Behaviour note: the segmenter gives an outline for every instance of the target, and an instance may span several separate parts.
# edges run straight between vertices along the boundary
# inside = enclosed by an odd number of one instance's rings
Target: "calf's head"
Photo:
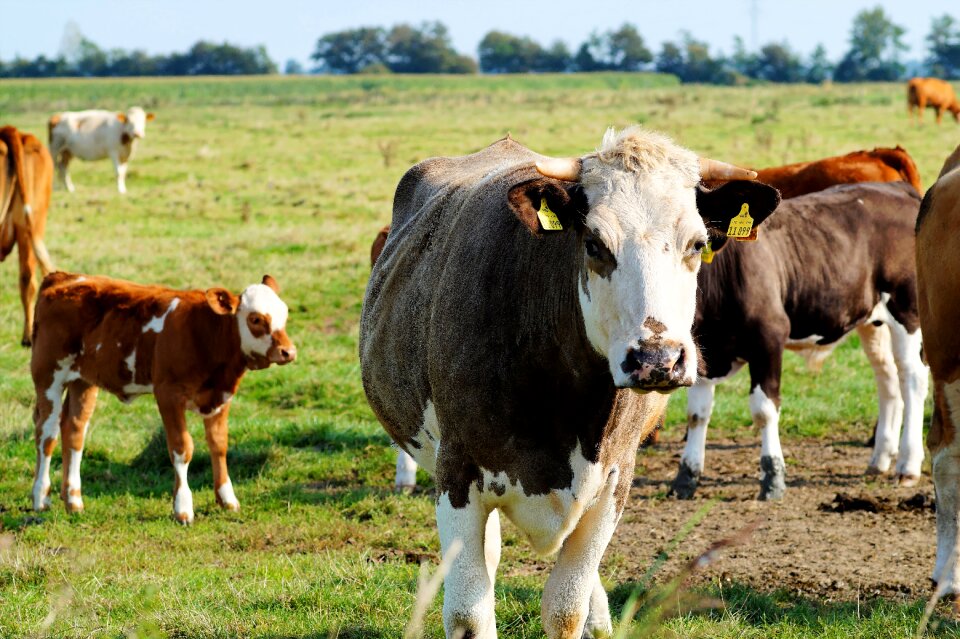
[[[151,121],[156,117],[153,113],[147,113],[140,107],[137,106],[129,108],[126,113],[117,113],[117,119],[123,124],[122,137],[122,142],[125,144],[134,139],[141,139],[145,137],[145,132],[146,122]]]
[[[227,315],[236,317],[241,350],[247,361],[247,366],[252,369],[266,368],[271,364],[286,365],[296,359],[297,351],[285,330],[289,307],[279,298],[279,285],[270,275],[265,275],[261,283],[248,286],[239,297],[222,288],[208,289],[205,294],[208,305],[217,315]]]
[[[768,217],[779,203],[779,193],[771,187],[753,181],[755,172],[700,157],[660,135],[632,127],[618,134],[608,130],[598,151],[580,158],[546,159],[536,164],[543,178],[513,186],[509,196],[512,209],[534,234],[547,234],[536,213],[544,207],[553,211],[564,231],[578,233],[580,255],[579,302],[587,337],[595,349],[606,358],[615,385],[645,391],[667,392],[695,383],[699,358],[691,332],[695,311],[697,278],[702,252],[711,237],[725,236],[731,219],[747,204],[754,226]],[[702,179],[733,180],[711,192],[697,187]]]

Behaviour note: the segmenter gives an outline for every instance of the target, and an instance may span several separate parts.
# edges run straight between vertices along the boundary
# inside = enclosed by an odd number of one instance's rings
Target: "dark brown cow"
[[[700,270],[695,331],[706,371],[688,394],[688,436],[672,492],[683,499],[693,496],[703,469],[707,426],[711,413],[715,385],[748,364],[750,371],[750,412],[762,435],[760,499],[780,499],[785,491],[784,462],[778,435],[781,363],[784,349],[797,350],[816,369],[840,340],[856,329],[877,377],[879,402],[878,435],[869,471],[883,474],[897,456],[896,471],[899,482],[910,485],[918,480],[923,457],[922,438],[923,405],[927,389],[927,371],[920,358],[920,340],[913,255],[913,225],[921,198],[908,183],[866,183],[840,186],[783,201],[780,211],[755,243],[714,242],[715,260]],[[897,434],[903,421],[903,430],[898,449]]]
[[[927,106],[936,110],[936,123],[941,124],[944,111],[950,111],[956,121],[960,122],[960,107],[952,86],[949,82],[936,78],[917,78],[911,79],[908,83],[908,112],[911,116],[916,110],[918,124],[922,120],[923,113]]]
[[[917,221],[916,250],[920,318],[924,339],[924,352],[934,380],[934,411],[927,440],[932,458],[932,471],[936,491],[937,551],[933,579],[937,584],[937,595],[960,594],[960,558],[958,552],[958,509],[960,505],[960,438],[957,433],[960,422],[960,287],[960,146],[945,162],[938,180],[925,195]]]
[[[269,276],[245,289],[239,297],[220,287],[203,290],[175,290],[157,286],[144,286],[113,279],[56,272],[44,278],[38,305],[31,365],[36,392],[35,420],[37,459],[33,496],[35,510],[50,508],[50,463],[59,429],[63,439],[63,481],[61,495],[70,513],[84,509],[80,489],[80,466],[85,434],[101,387],[126,402],[143,394],[154,394],[164,424],[169,452],[175,471],[174,515],[182,524],[194,521],[192,494],[187,483],[187,469],[195,447],[186,427],[185,410],[194,410],[202,416],[211,457],[217,503],[231,511],[240,508],[226,469],[229,406],[246,371],[294,361],[297,351],[286,334],[287,307],[277,294],[278,284]]]
[[[24,314],[24,322],[21,344],[29,347],[37,293],[35,270],[39,259],[43,275],[53,270],[43,239],[52,189],[53,167],[50,155],[37,137],[20,132],[12,126],[0,127],[0,261],[4,260],[17,244],[20,272],[19,285]]]
[[[624,506],[632,480],[637,445],[664,412],[667,392],[694,381],[697,357],[690,330],[693,321],[697,272],[709,225],[722,235],[746,202],[758,224],[770,214],[780,199],[774,189],[754,182],[734,181],[711,193],[696,189],[701,176],[712,177],[715,165],[655,134],[631,128],[618,135],[609,131],[598,151],[579,158],[548,159],[507,138],[471,156],[429,159],[410,169],[397,187],[390,238],[372,270],[360,323],[360,358],[364,388],[373,411],[413,465],[420,464],[436,478],[438,531],[444,556],[457,553],[444,582],[443,620],[447,636],[495,637],[493,585],[500,552],[499,511],[512,520],[540,553],[560,552],[542,597],[543,628],[548,637],[570,639],[612,634],[612,626],[598,566]],[[725,165],[719,168],[727,178],[754,174]]]

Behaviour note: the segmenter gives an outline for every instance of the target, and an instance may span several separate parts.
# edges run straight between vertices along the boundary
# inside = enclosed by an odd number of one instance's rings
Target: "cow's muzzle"
[[[267,357],[270,363],[281,365],[284,365],[293,362],[297,356],[297,348],[292,344],[287,344],[283,345],[275,345],[270,348],[267,353]]]
[[[640,345],[629,349],[620,367],[627,376],[627,382],[624,387],[645,391],[669,392],[683,386],[690,386],[693,382],[692,376],[688,375],[688,364],[686,350],[679,344],[663,341]]]

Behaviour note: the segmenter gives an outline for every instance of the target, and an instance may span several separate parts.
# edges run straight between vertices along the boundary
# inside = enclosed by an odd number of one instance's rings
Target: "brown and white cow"
[[[916,255],[920,320],[924,337],[924,351],[934,382],[934,410],[927,441],[932,457],[932,472],[936,491],[937,551],[933,579],[937,584],[937,595],[960,594],[960,558],[958,552],[960,497],[960,368],[960,243],[960,146],[945,162],[938,181],[926,192],[917,220],[916,231]]]
[[[913,226],[921,198],[909,183],[895,182],[845,185],[782,201],[777,217],[765,226],[758,242],[712,241],[715,259],[700,270],[695,332],[706,372],[688,394],[688,437],[672,492],[680,498],[692,498],[703,470],[707,427],[712,409],[715,385],[747,364],[750,370],[750,409],[755,426],[762,431],[760,499],[781,499],[785,491],[785,468],[779,438],[781,364],[784,349],[797,350],[816,369],[841,339],[856,329],[878,383],[879,415],[875,447],[868,471],[886,473],[895,457],[897,480],[906,485],[918,480],[923,458],[922,433],[923,407],[928,385],[927,371],[920,357],[921,339],[917,310]]]
[[[145,286],[108,278],[56,272],[44,278],[38,303],[31,367],[36,393],[35,419],[37,455],[33,500],[36,511],[50,508],[50,463],[59,429],[63,440],[63,479],[61,495],[69,512],[82,511],[80,468],[85,434],[101,387],[126,402],[146,393],[154,395],[163,422],[170,456],[175,472],[174,516],[182,524],[194,520],[192,495],[187,482],[187,470],[195,447],[186,426],[185,410],[193,410],[202,416],[210,452],[217,503],[233,511],[240,507],[228,475],[226,461],[229,406],[246,371],[294,361],[297,351],[286,333],[287,305],[279,298],[276,280],[265,275],[262,283],[249,286],[238,297],[226,289],[176,290],[158,286]]]
[[[960,104],[957,100],[953,87],[949,82],[936,78],[922,78],[918,77],[911,79],[908,83],[908,112],[911,117],[915,110],[918,123],[922,122],[923,112],[928,107],[935,109],[937,125],[941,123],[945,111],[950,111],[956,121],[960,122]]]
[[[539,553],[560,553],[543,592],[542,625],[548,637],[579,638],[611,633],[611,619],[597,568],[625,504],[640,440],[663,414],[668,392],[695,381],[698,355],[691,336],[700,254],[707,240],[706,219],[722,233],[746,201],[760,223],[780,200],[774,188],[740,180],[709,193],[697,189],[701,177],[753,177],[752,172],[704,160],[661,136],[635,128],[606,134],[598,151],[577,158],[548,159],[507,138],[469,156],[429,159],[409,169],[396,190],[390,237],[372,270],[361,317],[360,354],[363,385],[373,411],[396,443],[436,478],[436,515],[443,554],[463,543],[445,579],[443,618],[447,636],[495,637],[493,584],[500,554],[500,511],[515,523]]]
[[[141,107],[135,106],[123,113],[101,110],[90,110],[55,114],[48,120],[49,147],[55,161],[60,184],[70,192],[75,191],[68,169],[70,160],[74,157],[89,161],[110,158],[114,165],[119,193],[126,193],[125,181],[128,160],[132,157],[137,140],[145,138],[146,123],[154,119],[154,113],[145,113]]]
[[[0,127],[0,263],[7,258],[16,243],[19,260],[19,286],[24,315],[24,321],[21,344],[29,347],[37,293],[35,273],[38,260],[44,275],[54,269],[43,240],[52,188],[52,161],[46,149],[36,137],[19,131],[11,126]]]

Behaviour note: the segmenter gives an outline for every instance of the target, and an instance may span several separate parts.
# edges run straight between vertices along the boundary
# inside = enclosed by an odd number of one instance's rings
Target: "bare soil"
[[[742,544],[724,551],[719,560],[689,578],[688,585],[738,583],[766,592],[785,590],[794,595],[840,601],[879,597],[909,601],[928,596],[936,548],[933,480],[926,473],[915,487],[896,487],[890,477],[869,477],[864,474],[871,451],[858,441],[792,440],[783,445],[787,468],[787,494],[782,502],[757,502],[759,486],[759,438],[717,440],[708,444],[705,473],[695,498],[684,502],[667,496],[684,445],[676,438],[664,437],[658,446],[640,453],[634,485],[625,513],[608,550],[602,574],[615,573],[617,581],[640,580],[675,535],[710,500],[717,500],[705,518],[682,540],[656,575],[656,581],[668,580],[713,543],[736,534],[751,522],[758,521],[757,527]]]

